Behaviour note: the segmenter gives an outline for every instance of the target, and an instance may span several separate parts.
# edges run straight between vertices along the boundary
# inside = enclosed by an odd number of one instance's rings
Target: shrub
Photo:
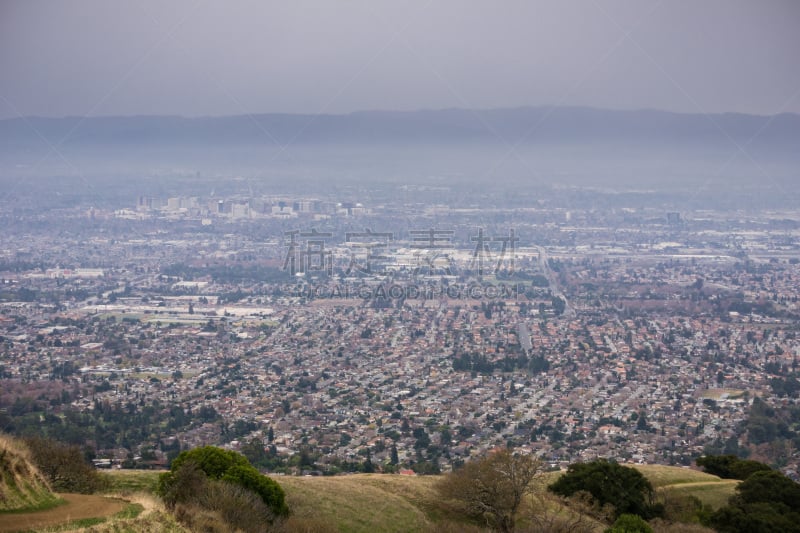
[[[703,467],[703,470],[707,473],[719,476],[720,478],[745,480],[755,472],[772,470],[768,465],[752,460],[744,460],[732,455],[710,455],[701,457],[696,460],[697,465]]]
[[[284,491],[277,482],[262,474],[249,463],[245,457],[238,453],[211,446],[207,446],[181,452],[172,463],[171,471],[160,475],[157,492],[169,507],[179,503],[197,500],[191,495],[208,486],[206,480],[216,481],[220,480],[237,485],[256,494],[276,516],[286,516],[289,512],[285,499]]]
[[[78,446],[64,444],[56,441],[39,437],[31,437],[24,440],[31,453],[32,460],[39,470],[48,479],[54,491],[89,494],[103,490],[108,487],[107,480],[97,472],[93,465],[87,463],[81,450]]]
[[[204,508],[217,513],[221,519],[235,530],[246,532],[261,533],[274,521],[275,515],[259,496],[252,491],[233,483],[222,481],[212,481],[198,499],[199,504]]]
[[[736,494],[729,499],[729,503],[715,512],[711,517],[709,525],[722,532],[779,531],[783,533],[800,532],[800,485],[776,471],[754,473],[736,487]]]
[[[234,466],[251,466],[244,456],[233,451],[225,450],[221,448],[213,446],[203,446],[187,451],[181,452],[173,461],[171,465],[171,470],[174,471],[180,467],[185,461],[193,461],[209,478],[216,479],[220,479],[228,470]]]
[[[159,485],[157,491],[168,508],[173,509],[177,504],[188,503],[194,501],[198,495],[203,493],[206,489],[208,484],[208,478],[196,463],[192,461],[184,462],[173,472],[162,474],[159,479]]]
[[[611,528],[607,529],[604,533],[653,533],[652,527],[642,518],[636,515],[626,514],[621,514],[614,523]]]
[[[654,491],[649,481],[637,469],[620,465],[616,462],[601,459],[586,463],[576,463],[569,466],[567,472],[547,488],[553,492],[563,496],[570,497],[581,491],[589,492],[600,506],[613,505],[616,519],[623,514],[634,514],[648,519],[663,514],[663,507],[653,503]]]
[[[231,468],[222,476],[222,480],[231,483],[239,485],[257,494],[271,509],[277,516],[284,516],[288,515],[288,508],[285,502],[285,497],[284,492],[278,483],[268,477],[261,474],[253,467],[248,465],[247,467],[237,465]]]

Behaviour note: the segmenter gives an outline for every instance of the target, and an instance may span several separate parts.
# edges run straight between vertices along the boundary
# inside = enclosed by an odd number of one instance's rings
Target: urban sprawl
[[[304,197],[157,198],[140,196],[123,208],[62,208],[40,213],[6,211],[0,250],[0,426],[21,433],[34,430],[91,447],[98,466],[162,466],[180,450],[209,443],[246,451],[270,471],[318,475],[352,471],[440,472],[496,446],[509,446],[537,454],[554,468],[602,456],[628,462],[688,465],[702,453],[746,453],[796,475],[799,460],[790,420],[780,414],[796,403],[800,277],[800,221],[794,212],[675,211],[653,207],[615,207],[601,210],[547,206],[499,208],[410,203],[400,206]]]

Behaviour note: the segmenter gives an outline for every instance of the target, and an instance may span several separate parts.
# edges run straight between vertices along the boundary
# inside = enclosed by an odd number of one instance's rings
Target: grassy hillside
[[[689,483],[708,483],[725,481],[718,477],[701,471],[688,468],[657,465],[632,465],[645,476],[656,489],[667,486],[674,486]]]
[[[6,435],[0,434],[0,512],[16,512],[32,509],[44,509],[60,504],[60,499],[52,493],[46,480],[34,465],[31,460],[30,452],[23,443]]]
[[[292,514],[284,528],[287,533],[304,531],[327,532],[352,532],[375,531],[388,532],[433,531],[485,531],[465,520],[463,516],[441,501],[435,487],[440,478],[436,476],[412,476],[368,474],[331,477],[309,477],[275,476],[275,480],[283,487]],[[113,490],[121,492],[155,486],[159,473],[143,471],[110,471],[108,475]],[[559,505],[555,498],[548,497],[543,501],[532,499],[520,513],[521,517],[532,509],[546,509],[550,515],[563,517],[572,514]],[[525,524],[524,517],[519,523]]]
[[[695,470],[684,468],[655,465],[637,465],[636,468],[647,477],[657,491],[663,492],[669,495],[690,496],[696,497],[702,502],[716,509],[726,504],[729,497],[733,495],[735,487],[739,484],[739,480],[723,479],[716,476]]]
[[[290,531],[339,531],[343,532],[374,531],[396,532],[407,531],[479,531],[480,529],[466,522],[438,497],[435,486],[439,478],[435,476],[411,476],[368,474],[328,477],[302,477],[278,476],[274,478],[284,488],[292,515],[286,529]],[[725,504],[738,482],[734,480],[724,480],[712,475],[684,468],[653,465],[636,466],[651,482],[657,490],[676,495],[692,495],[715,508]],[[147,471],[113,471],[108,473],[113,491],[123,494],[138,491],[152,491],[159,473]],[[541,512],[544,508],[549,516],[568,517],[570,513],[563,508],[556,498],[547,496],[543,499],[531,499],[527,509]],[[555,480],[560,473],[548,473],[542,480],[543,485]],[[595,522],[596,530],[602,531],[605,527]]]
[[[275,476],[276,481],[284,488],[292,514],[288,530],[339,531],[418,531],[433,530],[433,524],[445,518],[446,512],[437,504],[433,486],[438,478],[372,474],[332,477],[303,477]],[[112,490],[124,494],[129,491],[152,490],[156,485],[159,471],[108,471]]]
[[[433,496],[433,485],[436,479],[431,477],[385,476],[376,474],[327,478],[317,477],[281,477],[276,479],[286,491],[288,504],[294,517],[301,520],[321,519],[332,526],[334,531],[423,531],[431,528],[434,522],[443,513],[430,504],[436,500]]]
[[[150,532],[187,533],[164,508],[160,501],[151,494],[155,487],[158,473],[137,471],[121,471],[107,477],[113,482],[112,492],[124,496],[124,500],[97,495],[67,494],[59,496],[53,493],[45,478],[32,462],[30,450],[19,440],[0,433],[0,531],[28,530],[32,527],[48,532],[84,531],[88,527],[95,533],[145,533]]]
[[[160,471],[144,470],[108,470],[102,473],[109,481],[109,492],[118,493],[123,495],[135,493],[143,493],[152,494],[155,492],[158,482],[158,477],[161,473]]]
[[[128,496],[129,503],[123,510],[107,518],[80,520],[71,522],[58,527],[45,529],[41,533],[70,533],[74,532],[109,533],[188,533],[164,507],[155,497],[141,494]]]

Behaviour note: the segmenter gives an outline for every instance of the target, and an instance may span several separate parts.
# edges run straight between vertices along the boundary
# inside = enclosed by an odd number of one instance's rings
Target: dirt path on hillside
[[[734,485],[739,483],[739,480],[729,479],[722,479],[718,481],[693,482],[683,483],[678,483],[657,487],[660,489],[670,489],[679,488],[696,487],[709,486]]]
[[[122,510],[128,503],[122,500],[94,495],[72,494],[59,494],[67,503],[46,510],[27,513],[0,514],[0,533],[7,533],[35,529],[62,524],[79,519],[110,516]]]

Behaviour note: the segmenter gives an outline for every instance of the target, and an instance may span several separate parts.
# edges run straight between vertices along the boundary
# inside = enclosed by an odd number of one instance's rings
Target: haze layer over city
[[[535,455],[553,470],[602,457],[622,462],[689,466],[702,454],[731,454],[756,459],[797,478],[800,251],[800,31],[800,9],[795,2],[511,2],[498,5],[455,2],[374,3],[118,3],[83,1],[71,3],[7,2],[0,11],[0,430],[19,435],[39,434],[91,448],[97,466],[162,468],[182,450],[212,444],[258,456],[260,469],[273,473],[323,475],[365,471],[441,474],[499,447]]]

